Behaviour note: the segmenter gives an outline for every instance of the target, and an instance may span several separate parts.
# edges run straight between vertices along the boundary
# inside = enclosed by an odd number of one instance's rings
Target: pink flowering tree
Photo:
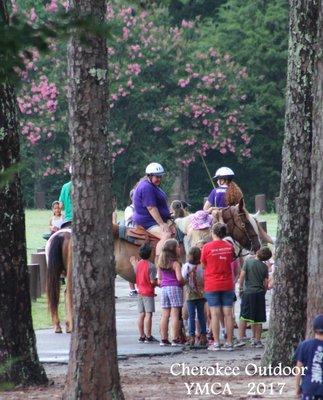
[[[162,162],[173,174],[169,174],[169,185],[175,177],[174,161],[186,170],[200,155],[213,151],[223,154],[230,152],[246,157],[250,156],[248,128],[243,114],[246,97],[241,89],[247,72],[235,65],[229,55],[221,55],[214,49],[203,49],[203,41],[196,23],[183,20],[180,27],[171,27],[166,10],[156,8],[148,13],[114,2],[108,4],[106,20],[114,26],[113,37],[108,39],[110,86],[110,109],[109,122],[115,170],[115,187],[119,195],[123,190],[125,200],[130,187],[143,173],[145,165],[153,159]],[[66,44],[53,41],[51,54],[40,57],[35,51],[32,60],[26,60],[25,69],[21,71],[23,85],[18,98],[22,119],[23,151],[28,161],[28,171],[25,182],[34,182],[34,190],[44,189],[51,194],[53,200],[57,197],[69,159],[69,148],[67,115]],[[59,8],[68,6],[60,0],[52,0],[44,6],[30,4],[30,8],[25,11],[32,24],[37,24],[40,20],[56,13]],[[93,69],[93,75],[100,72]]]
[[[245,106],[246,96],[243,91],[243,81],[247,74],[246,70],[236,65],[229,55],[221,55],[215,49],[199,50],[201,39],[198,27],[191,21],[182,21],[181,27],[170,27],[167,23],[167,16],[162,10],[153,14],[137,13],[131,8],[116,9],[110,5],[107,18],[119,22],[122,34],[109,49],[111,74],[111,133],[114,137],[116,164],[116,169],[123,164],[128,166],[127,175],[130,181],[144,170],[144,165],[153,158],[165,163],[169,171],[174,171],[173,178],[177,173],[173,166],[176,161],[182,168],[186,168],[195,161],[197,156],[205,155],[210,151],[216,151],[222,154],[230,152],[242,157],[250,157],[249,142],[250,138],[243,112]]]

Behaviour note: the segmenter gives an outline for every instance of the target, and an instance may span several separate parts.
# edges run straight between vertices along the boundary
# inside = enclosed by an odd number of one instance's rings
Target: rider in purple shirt
[[[165,192],[160,188],[154,184],[148,179],[143,179],[136,188],[133,201],[135,210],[133,215],[133,219],[137,225],[141,225],[146,229],[148,229],[155,225],[156,225],[156,221],[153,217],[149,211],[147,207],[156,207],[158,210],[161,218],[165,223],[170,217],[170,212],[167,203],[167,197]]]
[[[217,181],[218,187],[214,188],[210,193],[207,200],[204,205],[203,210],[211,214],[214,209],[216,213],[217,210],[229,206],[237,204],[243,196],[241,190],[232,180],[234,176],[234,172],[229,168],[225,167],[222,167],[217,170],[213,179]]]
[[[160,238],[156,248],[156,255],[159,255],[164,242],[171,237],[171,231],[166,221],[170,218],[170,212],[167,203],[167,197],[165,192],[160,187],[162,178],[165,173],[163,167],[157,163],[150,163],[146,169],[146,177],[140,181],[135,190],[133,198],[134,209],[133,220],[136,224],[142,226],[154,235]]]

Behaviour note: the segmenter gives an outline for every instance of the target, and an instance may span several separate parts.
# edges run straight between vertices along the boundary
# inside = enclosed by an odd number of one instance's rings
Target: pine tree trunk
[[[285,122],[285,136],[282,155],[283,155],[278,228],[276,258],[275,288],[271,308],[270,323],[263,363],[275,365],[279,363],[286,365],[291,365],[295,346],[305,338],[307,293],[307,259],[311,179],[310,162],[312,139],[312,85],[315,51],[314,46],[317,29],[318,0],[290,0],[290,23],[289,52],[287,86],[287,98]]]
[[[176,168],[176,173],[175,180],[172,186],[170,198],[169,200],[171,201],[176,200],[183,200],[187,201],[188,199],[188,167],[183,166],[181,165],[177,165]]]
[[[0,228],[0,384],[4,382],[22,385],[47,383],[47,378],[45,372],[38,359],[36,348],[36,343],[31,316],[31,305],[29,291],[29,279],[27,267],[25,227],[25,223],[20,180],[18,173],[10,173],[9,181],[4,182],[2,172],[11,171],[19,162],[19,126],[17,118],[17,104],[14,89],[9,83],[3,81],[0,85]],[[0,0],[0,23],[9,23],[4,2]]]
[[[309,247],[308,252],[308,286],[307,323],[307,337],[313,337],[312,323],[315,316],[320,313],[323,313],[323,215],[322,211],[323,207],[323,2],[321,2],[319,13],[319,25],[317,47],[317,59],[315,65],[314,84],[313,127],[313,139],[311,160],[312,164],[312,179],[310,217]]]
[[[115,283],[115,269],[112,230],[112,200],[110,156],[108,146],[107,119],[108,102],[107,89],[107,57],[106,40],[98,35],[86,33],[86,43],[75,35],[70,42],[68,52],[70,132],[72,144],[72,155],[73,171],[72,175],[74,220],[73,225],[73,284],[74,328],[71,345],[66,389],[63,398],[67,400],[79,399],[94,400],[115,400],[124,398],[120,386],[117,356],[114,287]],[[91,15],[99,23],[104,21],[106,6],[105,0],[81,0],[72,2],[72,7],[79,16]]]

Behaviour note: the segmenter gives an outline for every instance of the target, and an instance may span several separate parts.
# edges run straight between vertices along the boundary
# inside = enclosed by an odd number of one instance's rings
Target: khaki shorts
[[[143,296],[139,295],[138,298],[138,312],[141,313],[146,313],[144,312],[150,313],[154,313],[155,311],[155,301],[154,297]]]

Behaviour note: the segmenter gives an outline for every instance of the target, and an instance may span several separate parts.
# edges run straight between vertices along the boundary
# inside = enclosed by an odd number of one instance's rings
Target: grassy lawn
[[[277,214],[272,213],[270,214],[261,214],[258,216],[258,220],[261,221],[266,221],[267,223],[267,231],[269,235],[275,238],[276,238],[277,234]]]
[[[26,210],[26,229],[27,249],[28,261],[32,253],[37,251],[38,248],[44,247],[46,242],[42,237],[42,233],[47,233],[49,229],[49,222],[51,215],[51,210]],[[47,309],[46,297],[43,295],[42,297],[32,302],[32,312],[34,329],[41,329],[51,327],[51,319]],[[276,237],[277,221],[277,214],[262,214],[257,218],[261,221],[267,221],[267,228],[268,232],[271,236]],[[59,308],[59,313],[61,321],[64,321],[65,312],[64,307],[64,302],[62,301]],[[118,211],[118,220],[122,220],[123,216],[123,211]],[[63,287],[61,294],[61,298],[63,301],[64,296],[63,291]]]

